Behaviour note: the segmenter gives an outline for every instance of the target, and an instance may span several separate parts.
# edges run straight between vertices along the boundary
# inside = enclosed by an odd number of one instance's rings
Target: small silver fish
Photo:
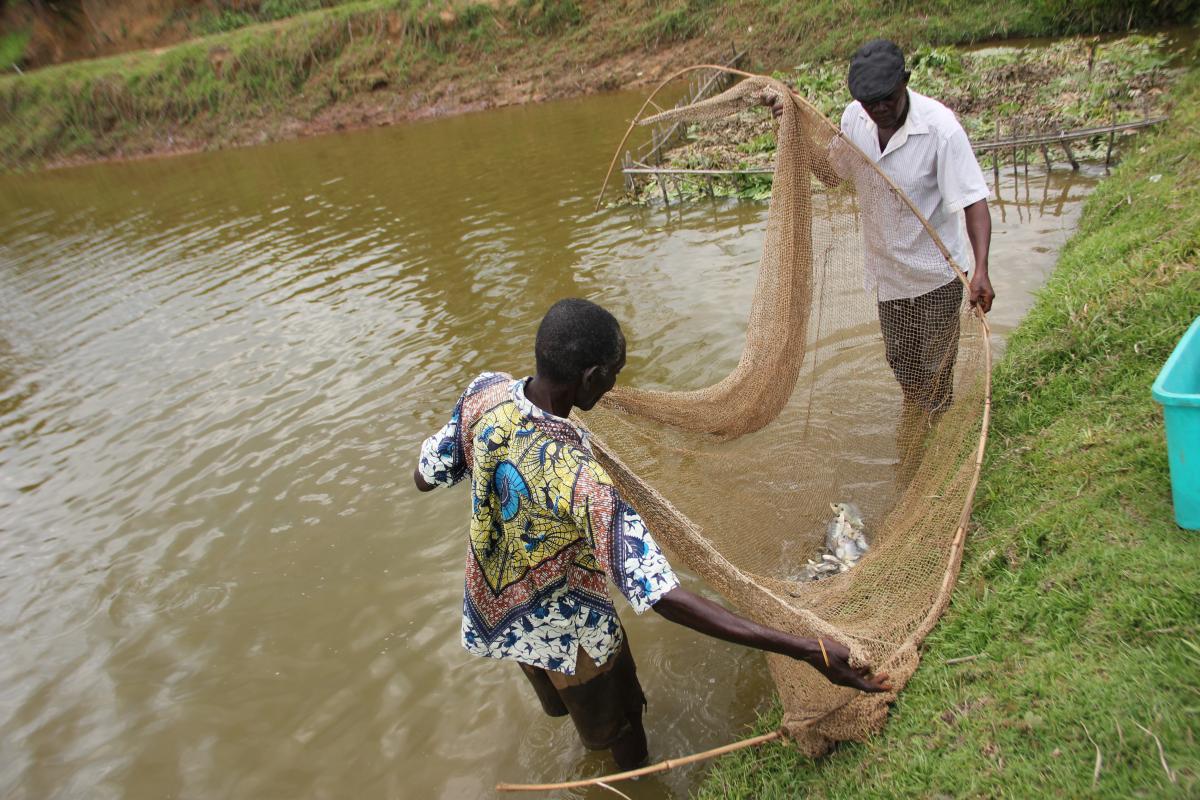
[[[827,525],[826,549],[840,565],[843,571],[853,567],[869,548],[863,529],[862,519],[857,509],[848,503],[831,503],[830,507],[837,516]]]
[[[864,528],[860,510],[852,503],[831,503],[830,506],[836,515],[843,518],[856,530],[860,531]]]
[[[810,559],[801,570],[796,581],[803,582],[820,580],[835,574],[843,573],[852,568],[869,548],[860,512],[857,507],[850,503],[830,503],[830,507],[836,516],[827,526],[825,542],[825,552],[820,555],[819,559]]]

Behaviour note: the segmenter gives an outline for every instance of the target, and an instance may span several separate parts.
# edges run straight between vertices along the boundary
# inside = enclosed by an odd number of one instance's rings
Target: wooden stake
[[[998,149],[994,149],[992,152],[992,162],[994,177],[994,181],[996,188],[997,196],[999,196],[999,174]],[[1000,138],[1000,127],[998,119],[995,125],[995,138],[998,142]]]
[[[1015,144],[1014,144],[1011,151],[1013,167],[1014,183],[1015,184],[1018,177],[1018,171],[1017,148]],[[1018,131],[1015,121],[1011,130],[1014,143],[1019,137]]]
[[[1069,142],[1064,138],[1061,143],[1064,150],[1071,165],[1073,171],[1078,171],[1080,168],[1079,162],[1075,158],[1069,144]]]
[[[1111,158],[1115,137],[1115,131],[1110,131],[1109,134],[1105,160],[1106,170],[1111,165]],[[1115,117],[1112,124],[1115,125]]]
[[[1024,170],[1024,174],[1026,178],[1028,178],[1029,164],[1029,147],[1023,147],[1022,149]]]

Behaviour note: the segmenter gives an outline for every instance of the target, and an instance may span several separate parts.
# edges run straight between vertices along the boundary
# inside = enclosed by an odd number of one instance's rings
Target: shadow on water
[[[529,373],[533,332],[544,308],[563,296],[588,296],[612,308],[629,334],[629,382],[683,387],[712,381],[736,364],[765,228],[765,204],[705,203],[685,208],[590,211],[611,147],[642,98],[623,93],[250,149],[0,179],[0,597],[6,657],[0,664],[0,793],[7,797],[477,797],[498,780],[553,780],[607,772],[611,762],[581,749],[569,725],[541,716],[515,667],[469,658],[458,645],[467,496],[463,490],[419,498],[408,486],[416,446],[441,423],[468,378],[487,368]],[[654,759],[695,752],[740,738],[772,691],[760,656],[627,611],[625,617],[650,702],[648,726]],[[1049,176],[1002,177],[995,209],[996,331],[1012,329],[1048,273],[1095,177],[1054,170]],[[622,787],[637,798],[682,794],[699,774],[694,767]]]

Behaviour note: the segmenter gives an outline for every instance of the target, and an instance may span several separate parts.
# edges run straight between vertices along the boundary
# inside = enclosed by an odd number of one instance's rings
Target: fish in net
[[[898,692],[918,666],[918,647],[945,608],[957,574],[986,437],[990,400],[990,351],[986,319],[965,302],[966,275],[929,224],[892,180],[813,107],[772,77],[749,76],[714,98],[649,117],[643,123],[714,120],[756,105],[768,94],[781,100],[775,172],[765,237],[740,358],[733,371],[706,386],[656,390],[619,387],[580,419],[594,437],[594,450],[624,495],[643,516],[659,542],[748,617],[799,636],[835,638],[849,646],[853,663],[889,673]],[[802,751],[816,756],[840,740],[860,740],[881,727],[895,693],[870,695],[831,684],[809,665],[777,655],[767,657],[784,709],[783,728]],[[868,529],[870,540],[847,566],[816,581],[808,564],[822,557],[833,505],[835,512],[853,503],[855,530]],[[905,275],[891,260],[899,250],[912,258],[936,259],[951,282],[918,299],[879,304],[874,289],[880,280],[903,283]]]

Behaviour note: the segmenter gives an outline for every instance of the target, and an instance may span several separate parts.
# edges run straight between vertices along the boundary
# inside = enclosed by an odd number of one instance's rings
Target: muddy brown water
[[[487,796],[496,780],[550,781],[609,772],[608,757],[583,751],[568,723],[542,717],[515,666],[471,658],[458,645],[468,497],[464,489],[422,496],[410,487],[413,457],[421,438],[440,425],[466,380],[485,368],[530,372],[532,334],[543,310],[561,296],[584,295],[607,305],[622,319],[632,346],[625,381],[694,386],[713,381],[735,364],[765,226],[765,204],[730,202],[592,212],[591,201],[613,148],[641,97],[616,94],[242,150],[0,179],[0,776],[4,798],[458,798]],[[772,693],[761,656],[625,610],[646,693],[652,759],[678,756],[740,739]],[[1095,177],[1061,170],[1001,181],[992,259],[998,298],[992,321],[1000,337],[1017,323],[1054,263]],[[684,794],[703,774],[691,767],[623,787],[634,798]]]

